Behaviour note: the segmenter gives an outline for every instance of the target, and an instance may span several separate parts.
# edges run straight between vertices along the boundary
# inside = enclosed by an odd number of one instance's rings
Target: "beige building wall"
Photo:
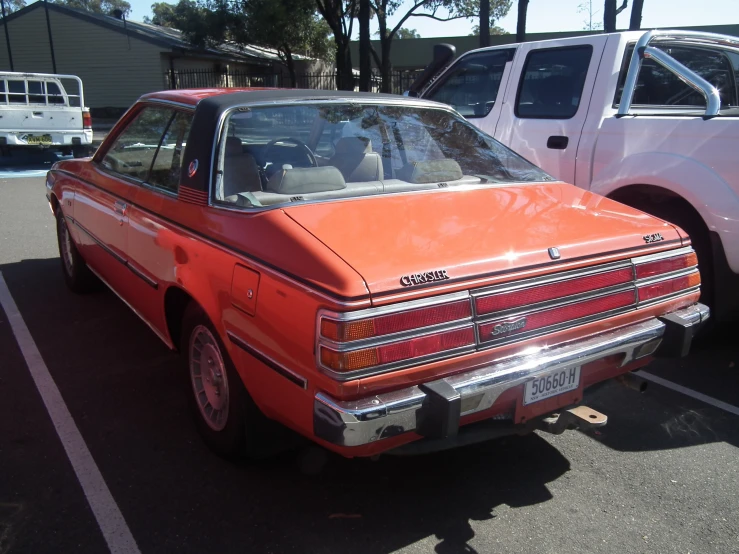
[[[57,68],[57,73],[67,73],[79,76],[84,84],[86,105],[93,108],[108,107],[129,107],[141,94],[166,88],[160,55],[162,48],[153,44],[53,10],[49,10]],[[53,73],[44,8],[38,8],[8,22],[15,71]],[[10,71],[4,27],[0,25],[0,69]]]

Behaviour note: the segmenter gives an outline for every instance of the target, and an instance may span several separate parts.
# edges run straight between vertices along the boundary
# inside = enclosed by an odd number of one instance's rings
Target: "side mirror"
[[[442,44],[434,45],[433,52],[433,58],[431,62],[417,78],[410,87],[406,95],[413,97],[417,97],[423,89],[438,72],[440,70],[453,60],[456,54],[456,47],[450,44]]]

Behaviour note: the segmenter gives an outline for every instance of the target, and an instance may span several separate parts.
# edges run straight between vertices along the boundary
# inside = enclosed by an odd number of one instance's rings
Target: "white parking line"
[[[33,379],[94,515],[112,554],[140,554],[139,549],[91,454],[38,350],[1,273],[0,274],[0,304],[8,317],[13,332]]]
[[[646,380],[650,381],[698,400],[733,414],[739,416],[739,408],[727,403],[701,393],[662,378],[644,371],[638,371],[637,374]]]

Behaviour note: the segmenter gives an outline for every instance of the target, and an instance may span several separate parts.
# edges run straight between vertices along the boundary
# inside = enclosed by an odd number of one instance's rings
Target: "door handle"
[[[114,209],[117,214],[124,216],[126,215],[127,204],[123,202],[119,201],[115,201],[114,205]]]
[[[569,140],[568,136],[550,136],[547,141],[547,148],[552,149],[558,149],[563,150],[567,148]]]

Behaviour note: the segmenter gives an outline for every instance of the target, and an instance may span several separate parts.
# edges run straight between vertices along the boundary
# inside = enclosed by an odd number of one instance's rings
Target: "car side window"
[[[574,117],[578,110],[592,54],[592,47],[588,45],[534,50],[529,53],[525,63],[517,97],[515,113],[518,118],[567,119]]]
[[[434,85],[430,92],[423,97],[450,105],[462,115],[468,118],[479,118],[487,116],[492,109],[497,98],[506,63],[512,59],[513,50],[497,50],[483,52],[466,56],[461,59],[444,75],[439,83]]]
[[[143,108],[117,137],[102,159],[103,167],[120,174],[141,181],[146,181],[160,143],[175,114],[174,109],[152,106]]]
[[[702,94],[685,83],[677,76],[652,59],[643,59],[632,101],[633,106],[652,106],[705,108],[706,101]],[[738,106],[736,72],[733,61],[727,53],[721,51],[695,47],[659,45],[659,48],[712,84],[719,90],[722,107]],[[633,49],[633,44],[626,51],[615,99],[616,106],[620,101]]]
[[[170,192],[177,193],[179,186],[182,158],[182,153],[186,144],[192,120],[192,114],[183,112],[177,112],[171,121],[162,139],[161,143],[153,161],[147,183]]]

